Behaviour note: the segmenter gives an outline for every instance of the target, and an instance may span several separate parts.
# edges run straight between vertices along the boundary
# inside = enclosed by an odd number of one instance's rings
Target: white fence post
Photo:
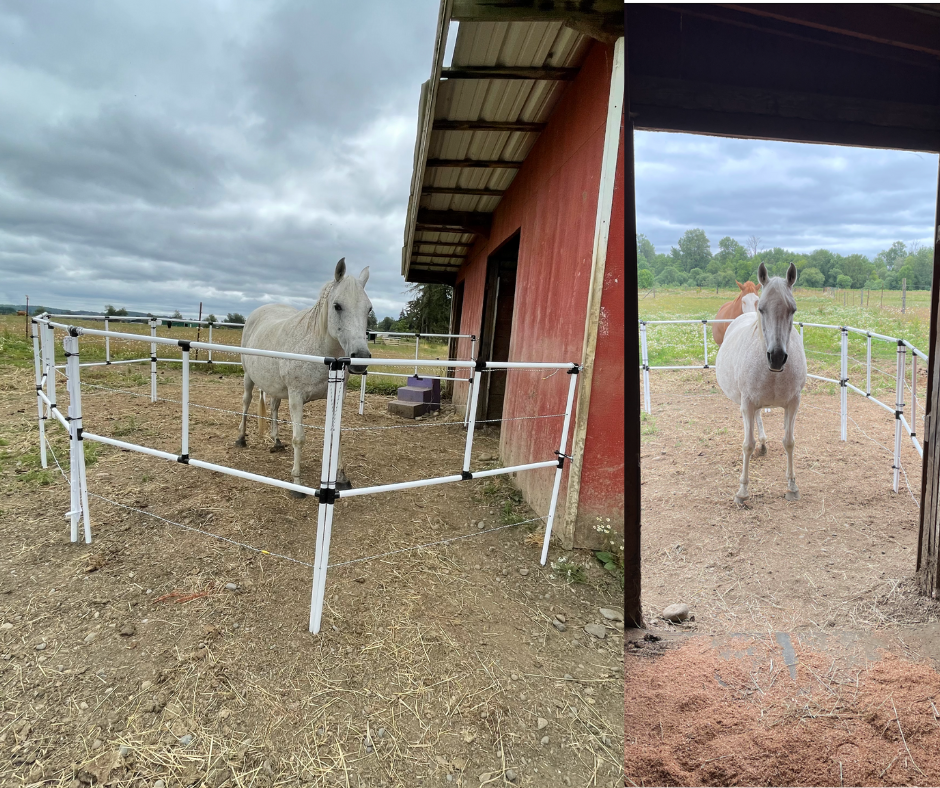
[[[110,351],[110,337],[105,336],[106,364],[111,364]],[[109,321],[107,315],[104,320],[104,330],[109,332]]]
[[[912,351],[912,372],[911,389],[912,393],[911,416],[910,420],[911,434],[912,439],[916,436],[917,428],[916,409],[917,403],[916,384],[918,359],[917,354]]]
[[[650,403],[649,369],[646,321],[640,321],[640,328],[642,355],[643,383],[644,391],[644,408],[647,415],[651,414]]]
[[[189,457],[189,421],[190,365],[190,343],[185,341],[180,341],[180,346],[182,350],[182,425],[181,448],[181,459],[188,461]]]
[[[92,539],[90,527],[85,461],[83,449],[80,370],[78,334],[76,329],[70,327],[64,343],[66,358],[67,389],[69,394],[68,417],[70,440],[70,471],[71,509],[69,514],[71,519],[71,542],[79,542],[79,518],[83,520],[85,543],[91,543]]]
[[[555,452],[558,457],[558,464],[555,474],[543,541],[540,563],[543,567],[547,560],[553,523],[564,466],[565,459],[572,460],[571,456],[566,454],[567,442],[575,392],[581,367],[575,366],[569,372],[570,378],[569,387],[561,436],[559,444],[559,449]]]
[[[34,319],[31,323],[31,332],[33,344],[35,378],[38,415],[38,429],[39,435],[41,467],[44,469],[48,467],[45,434],[45,418],[42,399],[40,393],[44,386],[39,335],[39,328]]]
[[[154,403],[157,401],[157,343],[151,343],[151,402]],[[150,334],[152,338],[156,336],[156,318],[150,318]]]
[[[341,431],[342,409],[345,390],[345,364],[339,360],[333,360],[330,365],[324,431],[324,443],[319,496],[317,531],[309,631],[315,634],[320,631],[325,590],[336,488],[337,466]]]
[[[847,329],[844,325],[841,329],[841,365],[840,388],[840,405],[841,439],[844,443],[847,439],[847,404],[848,360],[848,333]]]
[[[55,337],[54,328],[49,325],[44,325],[41,329],[41,336],[44,372],[46,376],[46,393],[52,404],[46,406],[46,417],[52,417],[52,405],[57,404],[56,387],[55,346]]]
[[[415,334],[415,360],[417,361],[419,357],[419,352],[420,334]],[[417,376],[418,374],[418,368],[417,363],[414,369],[414,375]]]
[[[871,371],[872,367],[871,360],[872,338],[870,332],[867,332],[867,369],[866,392],[866,396],[870,396],[871,392]]]
[[[477,369],[473,373],[472,386],[470,398],[469,416],[467,424],[467,436],[466,440],[464,461],[462,469],[464,473],[470,473],[470,462],[472,449],[473,435],[475,429],[477,405],[479,391],[481,378],[481,371]]]
[[[209,322],[208,329],[208,343],[212,345],[213,324]],[[207,360],[208,364],[212,364],[212,351],[210,348],[208,351]]]
[[[702,320],[703,326],[703,337],[704,359],[704,366],[706,369],[710,367],[709,366],[707,338],[708,321],[704,319]]]
[[[906,349],[902,340],[898,340],[897,355],[896,394],[896,408],[895,415],[896,419],[893,484],[893,489],[896,494],[899,489],[900,462],[902,424],[901,420],[904,405],[903,401],[905,369],[905,355]]]
[[[366,390],[366,379],[367,371],[363,370],[361,374],[360,394],[359,403],[359,409],[358,411],[359,415],[363,415],[364,411],[364,406]]]

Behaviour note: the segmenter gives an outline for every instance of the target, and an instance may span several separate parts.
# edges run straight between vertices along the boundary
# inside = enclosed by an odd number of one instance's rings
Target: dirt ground
[[[507,483],[472,482],[339,501],[329,559],[335,564],[477,531],[473,538],[333,568],[328,574],[323,632],[308,634],[311,570],[306,565],[234,545],[239,542],[309,564],[314,558],[316,499],[293,500],[283,491],[99,445],[88,469],[94,542],[89,546],[68,542],[69,487],[56,470],[45,477],[30,465],[37,438],[30,370],[5,368],[0,378],[0,434],[10,461],[0,466],[0,525],[6,549],[0,557],[0,767],[4,785],[207,785],[403,786],[442,785],[615,786],[623,783],[623,624],[600,616],[599,607],[622,609],[621,589],[588,553],[573,556],[587,567],[587,582],[568,584],[538,565],[540,522],[478,534],[511,518],[534,517]],[[459,469],[466,432],[440,422],[460,418],[445,408],[443,414],[412,428],[347,432],[342,438],[347,472],[357,487]],[[84,429],[178,453],[179,404],[149,402],[149,385],[136,370],[83,372],[84,382],[133,391],[138,397],[88,387],[83,393]],[[240,397],[240,378],[200,374],[193,377],[193,402],[222,410],[191,409],[191,455],[288,480],[291,453],[271,454],[251,423],[248,450],[233,447]],[[364,418],[356,414],[356,391],[345,402],[344,427],[401,426],[384,411],[388,397],[368,396]],[[317,480],[323,433],[309,429],[304,454],[304,481]],[[497,453],[498,437],[491,431],[474,442],[477,468]],[[161,373],[160,397],[179,399],[178,373]],[[323,403],[308,404],[305,423],[322,423]],[[59,461],[68,460],[61,430],[53,434]],[[604,639],[585,633],[585,624],[605,624]],[[230,541],[183,529],[164,520],[200,529]]]
[[[801,501],[785,501],[785,453],[781,443],[782,411],[764,415],[768,454],[751,460],[750,499],[743,508],[732,503],[741,467],[742,428],[736,407],[701,373],[659,373],[652,381],[653,418],[643,422],[643,602],[648,631],[627,633],[626,698],[626,777],[629,785],[940,785],[940,674],[940,603],[918,596],[912,579],[916,562],[920,460],[904,435],[900,491],[891,491],[894,418],[857,395],[849,394],[848,442],[839,441],[839,400],[826,384],[808,383],[797,420],[795,459]],[[688,603],[693,619],[677,626],[662,619],[663,608],[673,603]]]

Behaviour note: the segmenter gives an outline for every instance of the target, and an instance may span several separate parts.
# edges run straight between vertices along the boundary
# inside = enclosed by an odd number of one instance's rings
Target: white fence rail
[[[466,370],[470,374],[466,439],[462,467],[449,475],[347,490],[337,490],[338,458],[347,369],[351,364],[350,358],[331,358],[158,337],[152,320],[150,336],[79,327],[57,322],[47,315],[33,318],[32,329],[41,458],[42,468],[48,468],[46,422],[52,417],[68,432],[70,451],[70,505],[71,541],[78,543],[82,524],[84,541],[90,544],[92,537],[83,444],[87,440],[214,472],[318,497],[318,516],[309,627],[314,634],[320,630],[335,504],[338,499],[550,468],[555,468],[553,487],[545,523],[540,563],[546,563],[565,460],[572,412],[580,366],[570,362],[492,362],[446,359],[369,359],[369,367],[390,367],[414,364],[418,368]],[[329,366],[320,487],[311,487],[200,460],[192,452],[189,429],[191,351],[196,349],[244,355],[255,355],[291,359]],[[181,435],[179,455],[86,431],[83,427],[81,388],[81,369],[89,364],[80,363],[80,338],[84,335],[151,344],[151,370],[156,369],[156,345],[180,347],[182,368]],[[566,370],[570,375],[564,412],[543,417],[564,416],[555,456],[529,463],[480,471],[470,468],[476,417],[482,373],[501,370]],[[56,398],[56,370],[54,347],[56,329],[64,330],[66,388],[69,396],[67,418],[62,416]],[[151,399],[156,402],[156,376],[152,374]]]
[[[850,389],[895,415],[896,420],[893,471],[893,490],[898,493],[901,468],[902,433],[906,432],[918,454],[923,458],[923,448],[917,436],[917,383],[918,359],[928,362],[928,356],[904,339],[853,327],[799,322],[800,338],[804,341],[804,328],[815,328],[840,332],[840,375],[838,379],[811,374],[807,377],[840,385],[840,436],[842,441],[847,441],[848,403],[847,393]],[[733,322],[726,319],[668,320],[641,320],[639,324],[641,348],[641,366],[643,385],[643,406],[646,413],[651,414],[649,376],[650,370],[711,369],[715,366],[709,364],[707,333],[709,324]],[[656,366],[649,364],[647,326],[665,325],[698,324],[703,325],[704,365]],[[871,380],[872,368],[872,339],[896,345],[895,398],[894,406],[882,402],[872,395]],[[866,385],[864,390],[850,383],[848,368],[848,336],[850,332],[867,337],[866,370]],[[911,385],[906,384],[906,356],[909,349],[911,353]],[[905,414],[905,393],[909,389],[911,393],[910,421]]]

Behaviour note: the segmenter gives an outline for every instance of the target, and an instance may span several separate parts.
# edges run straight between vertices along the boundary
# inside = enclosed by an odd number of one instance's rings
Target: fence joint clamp
[[[461,480],[470,480],[474,477],[473,476],[471,472],[467,470],[462,470],[461,473]]]
[[[486,361],[480,358],[475,360],[475,365],[474,369],[478,372],[486,369]]]
[[[317,496],[321,504],[334,504],[336,499],[340,496],[335,488],[321,487]]]
[[[178,344],[182,351],[187,353],[190,352],[191,344],[191,340],[178,340]]]
[[[189,458],[190,460],[189,454],[182,454],[177,457],[177,462],[183,464],[189,464]]]

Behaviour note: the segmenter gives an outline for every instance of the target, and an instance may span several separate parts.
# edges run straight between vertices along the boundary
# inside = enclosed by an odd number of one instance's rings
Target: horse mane
[[[331,279],[321,289],[317,302],[311,307],[306,310],[307,317],[316,324],[316,327],[321,335],[326,335],[328,332],[329,301],[335,284],[337,284],[336,279]]]

